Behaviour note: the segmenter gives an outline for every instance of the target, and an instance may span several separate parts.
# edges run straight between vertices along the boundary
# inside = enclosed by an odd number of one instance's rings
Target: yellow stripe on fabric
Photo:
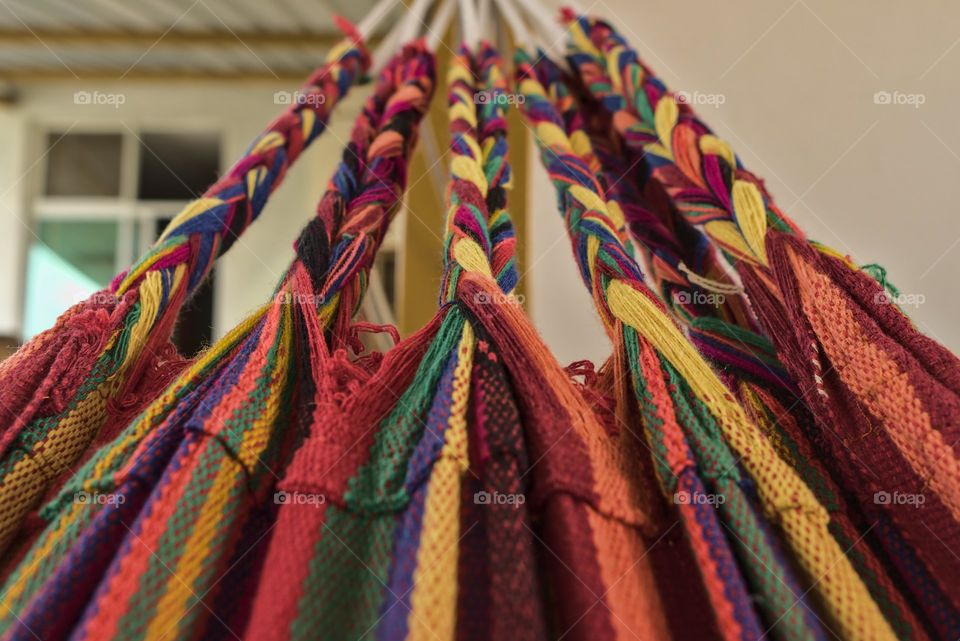
[[[258,187],[263,181],[267,174],[267,171],[265,167],[258,167],[245,173],[246,191],[248,196],[252,197]]]
[[[529,78],[525,78],[520,81],[519,90],[520,93],[525,95],[546,96],[545,91],[541,84],[534,79]],[[538,126],[542,124],[550,124],[543,122],[538,124]]]
[[[543,121],[536,124],[536,136],[549,147],[558,147],[567,152],[572,152],[571,144],[562,129],[552,122]]]
[[[625,228],[625,216],[620,206],[616,201],[611,200],[607,202],[607,212],[609,217],[616,226],[618,230]]]
[[[752,248],[747,245],[746,241],[736,223],[730,220],[711,220],[704,225],[704,229],[708,235],[712,238],[725,250],[741,258],[754,262],[758,261]]]
[[[472,103],[472,97],[466,97],[464,92],[455,90],[455,93],[464,94],[463,101],[454,103],[450,108],[450,116],[451,120],[463,119],[468,122],[470,126],[475,128],[477,125],[477,120],[475,107]]]
[[[599,57],[601,54],[594,45],[591,39],[583,29],[581,24],[577,21],[573,21],[568,28],[568,32],[575,48],[583,51],[594,57]],[[614,66],[610,68],[616,68],[616,64]]]
[[[187,614],[189,601],[195,594],[194,588],[203,589],[195,584],[210,556],[218,552],[212,548],[214,539],[220,538],[219,528],[228,502],[238,500],[233,490],[240,484],[245,484],[248,472],[260,463],[260,455],[268,445],[270,431],[275,428],[280,412],[281,389],[287,379],[292,323],[289,306],[284,306],[281,322],[277,359],[271,368],[265,406],[245,431],[235,460],[225,455],[212,485],[204,501],[193,530],[183,548],[184,554],[177,562],[146,632],[145,641],[157,641],[166,637]],[[266,360],[252,359],[248,366],[262,368]],[[219,440],[210,438],[207,447],[223,447]],[[253,385],[257,385],[258,376],[250,380]],[[243,399],[246,404],[251,399]]]
[[[139,316],[135,324],[131,328],[124,360],[111,377],[115,393],[123,383],[127,367],[138,359],[144,348],[156,321],[158,316],[163,295],[163,276],[157,271],[148,272],[138,290]],[[175,269],[171,290],[175,291],[182,282],[186,267],[179,264]]]
[[[647,146],[647,150],[654,152],[666,158],[673,159],[672,144],[672,134],[678,120],[679,112],[676,100],[671,96],[667,96],[657,102],[654,115],[654,124],[660,143]]]
[[[440,455],[431,472],[417,557],[417,568],[413,576],[414,590],[411,596],[411,610],[408,619],[408,641],[454,641],[457,609],[457,573],[460,532],[460,506],[462,477],[469,468],[466,412],[468,404],[470,380],[475,339],[471,326],[467,322],[464,326],[458,352],[458,362],[454,371],[450,419],[444,436],[445,442]]]
[[[882,639],[894,641],[895,635],[848,559],[828,530],[829,515],[809,489],[750,421],[730,393],[675,325],[648,297],[622,281],[612,281],[608,287],[607,298],[610,309],[616,317],[639,332],[680,374],[717,419],[724,436],[753,478],[765,512],[772,521],[779,522],[788,542],[838,628],[842,630],[844,639]]]
[[[765,248],[765,236],[767,228],[766,209],[761,193],[755,184],[742,180],[734,180],[732,192],[732,198],[738,226],[753,254],[764,266],[768,263]]]
[[[591,143],[585,131],[578,129],[569,135],[570,144],[575,154],[581,157],[591,156],[593,155]]]
[[[38,503],[46,492],[50,482],[66,470],[73,471],[71,467],[87,448],[104,421],[110,383],[105,381],[76,404],[64,419],[57,424],[34,450],[16,463],[0,484],[0,547],[5,547],[18,531],[27,512]]]
[[[178,396],[185,388],[194,383],[203,370],[222,357],[224,352],[250,332],[272,306],[272,303],[265,305],[248,317],[217,342],[214,346],[202,353],[194,363],[182,373],[174,384],[167,388],[166,392],[147,407],[132,429],[123,431],[120,440],[106,450],[104,456],[95,466],[90,476],[95,481],[104,478],[105,474],[116,465],[119,460],[127,455],[129,448],[134,447],[150,432],[176,402]]]
[[[304,140],[309,140],[310,135],[314,128],[317,116],[315,111],[312,109],[304,109],[299,112],[301,119],[301,132]]]
[[[217,526],[228,503],[238,499],[231,495],[230,489],[245,479],[245,471],[235,460],[225,457],[208,492],[197,520],[198,525],[206,523],[207,527],[196,527],[184,545],[184,555],[171,571],[171,575],[163,588],[163,595],[157,605],[155,614],[150,621],[144,637],[144,641],[157,641],[168,638],[178,638],[177,626],[188,612],[188,605],[196,595],[194,584],[204,568],[203,560],[209,555],[213,540],[220,537]],[[223,447],[212,438],[207,442],[207,447]],[[167,507],[176,511],[176,504]]]

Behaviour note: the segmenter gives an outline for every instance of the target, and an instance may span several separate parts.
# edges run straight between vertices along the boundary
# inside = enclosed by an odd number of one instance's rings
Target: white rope
[[[432,51],[436,50],[447,30],[452,19],[457,4],[457,0],[442,0],[441,4],[435,13],[428,28],[428,33],[426,43],[428,49]]]
[[[512,33],[514,41],[518,47],[532,47],[534,43],[530,33],[524,23],[522,18],[513,5],[513,0],[496,0],[499,9]]]
[[[357,30],[361,36],[365,41],[369,39],[377,25],[387,16],[399,0],[379,0],[357,25]]]

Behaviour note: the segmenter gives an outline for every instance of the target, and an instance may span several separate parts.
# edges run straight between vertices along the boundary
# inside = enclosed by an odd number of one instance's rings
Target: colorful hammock
[[[864,528],[876,524],[876,534],[891,563],[941,635],[952,638],[959,634],[960,560],[949,551],[960,543],[957,444],[960,440],[960,362],[946,349],[920,334],[894,304],[879,283],[831,250],[805,240],[794,224],[776,207],[760,180],[743,168],[727,144],[714,136],[685,103],[680,105],[618,35],[602,21],[567,15],[575,48],[571,59],[587,87],[605,105],[628,146],[647,160],[652,179],[659,182],[682,214],[702,228],[738,269],[754,308],[818,425],[812,438],[823,445],[827,464],[865,516]],[[924,496],[923,506],[896,499],[903,496]]]
[[[810,437],[815,433],[812,416],[777,357],[772,343],[757,330],[745,298],[727,274],[708,239],[680,215],[658,183],[641,174],[644,164],[626,147],[601,106],[580,87],[577,97],[597,160],[595,171],[600,174],[609,199],[620,204],[633,239],[639,242],[653,280],[672,315],[683,324],[692,343],[708,358],[755,422],[771,440],[779,455],[790,463],[830,513],[830,531],[845,551],[900,639],[927,639],[927,634],[904,589],[897,583],[898,575],[888,559],[875,553],[876,537],[857,506],[848,500],[835,473],[825,464],[821,446]],[[597,87],[597,77],[593,75],[591,85]]]
[[[773,599],[766,605],[773,614],[779,607],[791,612],[800,595],[810,591],[819,596],[819,605],[831,628],[845,638],[896,638],[849,561],[827,530],[828,514],[797,475],[787,466],[666,314],[661,301],[644,285],[638,268],[623,245],[623,219],[617,205],[608,206],[595,176],[579,152],[591,156],[587,134],[567,136],[564,122],[546,97],[561,94],[557,74],[546,73],[552,91],[548,95],[528,54],[518,52],[518,84],[526,99],[523,106],[543,152],[541,157],[556,185],[580,270],[614,342],[625,380],[632,380],[637,401],[644,414],[644,428],[652,449],[660,454],[659,477],[668,495],[673,494],[679,476],[707,464],[715,495],[727,497],[717,512],[728,511],[729,528],[742,524],[736,520],[750,513],[748,498],[731,500],[738,495],[737,460],[754,480],[756,493],[767,519],[778,526],[787,547],[806,574],[807,590],[783,604]],[[712,601],[725,638],[744,638],[744,619],[733,614],[738,608],[719,596]],[[762,570],[753,579],[769,591],[778,582]],[[749,553],[749,544],[764,533],[759,527],[741,542]],[[698,460],[690,461],[691,447]],[[724,591],[719,585],[714,594],[722,595]]]
[[[268,533],[274,480],[311,423],[314,374],[329,330],[331,346],[350,339],[341,332],[355,312],[374,253],[405,184],[407,159],[432,86],[433,58],[420,47],[409,47],[389,65],[358,121],[340,167],[297,246],[298,255],[269,303],[206,352],[112,443],[98,451],[43,513],[50,524],[7,583],[1,627],[5,638],[80,639],[186,637],[240,627],[246,611],[228,597],[247,572],[254,573],[259,557],[250,547]],[[223,577],[227,571],[237,574],[224,586]]]
[[[0,404],[8,410],[0,418],[0,554],[6,549],[27,515],[48,491],[56,492],[95,446],[109,443],[187,364],[170,343],[171,332],[183,303],[205,279],[218,256],[224,253],[257,217],[300,153],[324,131],[331,111],[365,72],[370,61],[356,32],[344,22],[338,23],[350,36],[329,52],[327,62],[310,77],[301,91],[306,97],[321,95],[325,100],[299,100],[284,111],[252,144],[233,168],[173,219],[153,249],[106,288],[65,312],[53,327],[31,340],[0,366]]]
[[[460,47],[447,70],[451,169],[439,310],[424,328],[401,342],[394,329],[355,321],[373,260],[403,196],[411,150],[434,90],[435,60],[424,41],[405,46],[379,75],[316,213],[295,244],[296,256],[269,302],[190,364],[169,345],[170,328],[185,297],[201,282],[215,259],[255,217],[293,159],[320,132],[331,107],[365,72],[368,61],[355,33],[312,79],[313,89],[327,91],[326,112],[295,108],[276,121],[232,172],[173,222],[152,253],[110,286],[120,297],[78,305],[0,371],[0,382],[24,374],[43,391],[14,387],[3,393],[24,414],[1,429],[0,549],[10,543],[28,511],[49,491],[37,538],[21,532],[0,601],[0,639],[443,639],[569,639],[886,640],[957,636],[956,576],[940,550],[928,550],[903,505],[879,506],[866,500],[877,486],[899,493],[930,483],[933,525],[954,532],[954,451],[942,442],[956,426],[960,377],[954,356],[918,335],[896,309],[868,304],[883,287],[825,248],[809,244],[723,143],[672,98],[605,22],[566,14],[573,36],[573,79],[547,58],[518,50],[516,76],[522,107],[554,186],[578,267],[614,345],[613,357],[597,372],[583,361],[564,370],[549,353],[512,294],[518,280],[515,233],[506,202],[512,179],[506,144],[507,80],[491,44]],[[396,345],[384,353],[364,353],[359,333],[389,330]],[[902,467],[878,470],[883,487],[865,478],[859,459]],[[841,345],[832,325],[877,339]],[[638,241],[655,289],[646,284],[629,236]],[[868,352],[877,376],[853,380]],[[77,330],[102,317],[112,324],[77,338]],[[896,379],[901,393],[888,398],[872,391]],[[74,346],[70,368],[50,350]],[[748,294],[727,271],[725,260],[734,264]],[[72,465],[84,466],[63,485]]]

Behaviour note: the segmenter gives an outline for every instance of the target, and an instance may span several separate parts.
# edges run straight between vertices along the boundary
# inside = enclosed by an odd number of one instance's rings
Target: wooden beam
[[[75,67],[70,69],[53,67],[34,69],[21,68],[11,69],[0,68],[0,82],[14,82],[18,84],[63,80],[76,81],[78,76],[81,81],[100,82],[113,82],[121,78],[125,81],[175,82],[180,81],[214,81],[235,82],[239,80],[271,82],[279,81],[301,83],[316,67],[305,66],[299,71],[285,70],[274,75],[261,67],[257,69],[239,69],[234,72],[226,72],[212,69],[207,72],[193,70],[189,71],[170,69],[141,70],[136,68],[128,72],[126,67],[104,68],[92,68],[88,69]],[[320,55],[317,60],[317,67],[322,64],[323,59]]]
[[[80,31],[22,30],[0,29],[0,46],[15,46],[34,45],[54,49],[65,46],[78,46],[129,45],[143,48],[194,45],[224,46],[290,48],[314,47],[325,50],[343,38],[338,32],[314,33],[267,33],[231,32],[225,31],[193,33],[172,31],[168,32],[106,31]]]

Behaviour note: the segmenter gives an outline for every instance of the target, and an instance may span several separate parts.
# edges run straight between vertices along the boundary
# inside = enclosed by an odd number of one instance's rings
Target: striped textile
[[[759,333],[744,296],[727,275],[708,239],[680,215],[659,183],[644,174],[650,168],[630,150],[612,124],[613,115],[603,106],[627,109],[625,101],[610,94],[613,84],[595,68],[591,69],[590,90],[604,98],[602,104],[582,89],[577,95],[578,111],[583,117],[596,158],[594,169],[601,178],[609,199],[619,203],[633,238],[639,242],[647,265],[668,310],[684,325],[695,347],[712,362],[755,423],[766,433],[779,453],[798,472],[830,514],[830,528],[840,547],[847,551],[854,566],[900,639],[929,639],[917,607],[909,602],[908,592],[894,580],[899,578],[890,561],[873,550],[880,543],[856,503],[849,501],[839,484],[838,474],[828,467],[829,456],[810,436],[814,431],[813,417],[777,356],[772,342]]]
[[[518,81],[525,98],[524,109],[543,151],[542,158],[556,185],[583,277],[619,350],[624,350],[625,366],[641,400],[650,381],[659,381],[665,393],[654,406],[688,430],[699,422],[706,438],[722,451],[727,448],[717,436],[721,435],[753,480],[766,517],[779,526],[779,531],[814,592],[830,627],[845,638],[895,638],[892,631],[849,562],[828,531],[826,511],[800,479],[776,452],[669,318],[658,299],[642,282],[638,267],[623,248],[621,239],[624,222],[617,207],[607,207],[595,177],[576,151],[590,145],[586,135],[567,137],[562,119],[549,102],[546,91],[531,66],[532,57],[522,51],[518,53]],[[704,442],[691,437],[692,445],[702,463]],[[729,468],[716,480],[725,481],[733,470]],[[736,483],[727,483],[718,487],[736,487]],[[730,625],[731,635],[739,631]]]
[[[685,432],[684,438],[691,442],[694,459],[691,464],[698,467],[701,477],[713,486],[713,493],[725,499],[719,504],[720,522],[727,530],[756,603],[757,610],[770,628],[769,634],[775,638],[824,638],[815,615],[803,607],[794,607],[801,592],[774,539],[760,518],[750,496],[752,489],[739,475],[736,461],[722,443],[717,443],[711,433],[717,428],[695,416],[684,401],[676,405],[686,414],[680,426]],[[578,105],[555,65],[547,60],[538,60],[532,70],[547,91],[579,156],[591,171],[603,177],[602,169],[589,141],[585,140],[585,124]],[[622,209],[620,203],[610,198],[615,190],[607,189],[608,207]],[[673,495],[679,498],[707,496],[680,491]]]
[[[956,500],[958,484],[957,442],[960,437],[960,363],[948,350],[920,334],[894,303],[897,299],[866,272],[826,247],[808,241],[776,206],[759,179],[743,168],[728,144],[713,135],[686,104],[680,104],[611,27],[596,19],[568,15],[574,43],[572,61],[586,84],[614,115],[613,123],[631,149],[645,154],[652,175],[688,220],[700,226],[734,263],[762,325],[816,420],[817,440],[823,444],[829,467],[865,516],[864,529],[884,518],[892,524],[879,539],[891,564],[899,564],[898,551],[908,541],[926,570],[900,575],[941,636],[957,637],[959,559],[947,550],[957,547],[960,530]],[[904,501],[901,497],[920,497],[924,502]]]
[[[254,141],[234,167],[173,219],[157,243],[138,263],[119,276],[107,288],[64,313],[54,327],[38,335],[0,365],[0,455],[0,553],[6,549],[23,522],[48,491],[55,493],[95,446],[107,443],[187,365],[168,341],[183,302],[203,282],[215,261],[259,215],[273,190],[281,184],[287,170],[305,148],[322,133],[333,109],[365,72],[370,62],[358,35],[344,23],[349,36],[329,53],[326,63],[313,74],[301,90],[304,98],[293,103]]]
[[[311,421],[316,368],[324,361],[324,333],[345,325],[340,316],[352,317],[375,252],[405,186],[407,158],[432,85],[433,58],[420,45],[406,48],[387,68],[359,118],[341,164],[312,220],[297,243],[297,257],[271,301],[207,352],[110,445],[100,450],[45,511],[51,524],[6,584],[2,626],[5,638],[140,639],[201,636],[234,616],[233,606],[222,612],[210,611],[230,573],[248,550],[254,561],[263,555],[260,548],[237,549],[258,530],[265,537],[263,506],[271,499],[278,478]]]

